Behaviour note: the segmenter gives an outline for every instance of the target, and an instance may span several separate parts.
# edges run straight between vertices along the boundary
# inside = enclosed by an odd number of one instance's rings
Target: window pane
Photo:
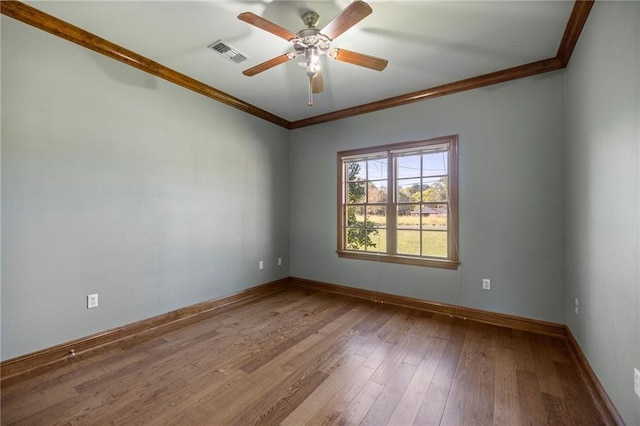
[[[420,231],[406,230],[397,230],[397,238],[396,242],[398,254],[420,255]]]
[[[367,233],[365,228],[347,228],[346,237],[346,248],[352,250],[365,250],[365,246],[366,238]]]
[[[399,204],[397,207],[397,213],[398,219],[402,219],[400,218],[404,216],[409,216],[411,215],[411,211],[415,209],[414,205],[408,204]]]
[[[367,222],[366,226],[370,228],[386,228],[386,205],[375,205],[373,206],[367,206]]]
[[[387,201],[387,190],[386,186],[388,181],[374,181],[368,183],[368,189],[367,193],[368,197],[367,203],[379,203]]]
[[[365,186],[365,182],[355,182],[347,184],[347,202],[351,204],[354,203],[364,203],[366,195]]]
[[[364,206],[347,206],[347,227],[364,227]]]
[[[373,230],[369,230],[368,238],[368,245],[365,251],[372,252],[386,252],[386,229],[377,229]]]
[[[422,176],[433,176],[446,175],[448,172],[448,159],[447,152],[439,152],[435,153],[424,154],[422,157]]]
[[[345,162],[347,181],[357,181],[366,180],[366,162]]]
[[[398,179],[397,195],[398,193],[397,200],[399,202],[411,202],[420,201],[420,197],[421,183],[420,179],[414,179]]]
[[[446,258],[448,253],[447,246],[447,232],[441,231],[422,231],[422,256],[428,256],[441,257]]]
[[[353,250],[370,251],[377,251],[386,250],[386,230],[374,228],[347,228],[347,249]]]
[[[396,165],[397,171],[397,178],[419,177],[421,176],[420,155],[410,155],[404,156],[397,157],[397,161]]]
[[[397,227],[404,229],[419,229],[420,225],[420,205],[416,204],[398,205],[398,215],[396,219]],[[400,213],[401,209],[404,210],[404,214]]]
[[[423,212],[422,216],[423,230],[441,230],[446,231],[448,223],[448,213],[446,204],[430,204],[426,205],[423,205]]]
[[[428,202],[447,201],[448,197],[448,181],[446,177],[441,177],[439,178],[426,178],[421,181],[423,181],[422,202]]]
[[[387,171],[388,167],[386,158],[378,158],[380,159],[367,160],[368,172],[368,180],[387,180]]]

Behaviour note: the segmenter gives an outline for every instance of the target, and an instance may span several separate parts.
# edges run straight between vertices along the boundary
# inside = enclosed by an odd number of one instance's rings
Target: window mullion
[[[397,187],[395,178],[396,174],[395,159],[393,154],[389,151],[387,158],[387,186],[388,190],[387,199],[387,231],[386,235],[387,241],[387,254],[396,255],[396,226],[397,222],[396,218],[397,212]]]
[[[420,160],[420,174],[419,172],[420,178],[419,177],[420,185],[420,197],[419,212],[418,231],[419,253],[421,257],[424,253],[423,246],[423,237],[422,239],[423,233],[424,219],[422,213],[421,214],[424,204],[424,191],[423,182],[424,184],[423,175],[423,156],[421,155],[419,156]]]

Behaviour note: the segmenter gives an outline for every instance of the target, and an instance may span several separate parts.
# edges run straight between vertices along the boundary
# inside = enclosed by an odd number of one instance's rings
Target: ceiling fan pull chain
[[[308,106],[313,106],[313,98],[312,83],[313,75],[309,75],[308,94]]]

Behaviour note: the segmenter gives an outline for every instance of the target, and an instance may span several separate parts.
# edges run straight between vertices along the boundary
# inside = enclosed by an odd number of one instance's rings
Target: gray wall
[[[632,392],[632,367],[640,368],[640,282],[638,273],[640,209],[640,82],[640,3],[596,3],[567,71],[539,76],[294,131],[287,131],[2,16],[2,246],[1,339],[3,360],[192,304],[222,296],[289,275],[553,321],[568,322],[604,386],[628,424],[640,424],[639,400]],[[460,135],[460,269],[455,271],[338,259],[336,253],[336,151],[447,135]],[[86,310],[86,294],[100,293],[100,308]],[[492,278],[492,291],[481,290],[481,278]],[[573,297],[580,298],[580,315],[573,313]],[[264,271],[256,269],[259,259],[266,261]],[[277,268],[276,257],[284,257],[284,266]]]
[[[204,301],[220,297],[288,275],[289,228],[288,205],[289,151],[287,130],[223,105],[3,16],[2,29],[2,360]],[[86,295],[99,292],[99,308],[86,310]],[[258,260],[265,259],[265,270],[258,271]],[[277,256],[284,257],[284,266],[276,267]]]
[[[640,210],[640,2],[596,2],[574,52],[567,71],[566,170],[567,281],[565,311],[566,322],[576,337],[594,370],[627,423],[631,425],[640,425],[640,399],[633,393],[633,367],[640,369],[640,283],[638,268],[640,260],[639,244]],[[572,304],[576,296],[579,300],[579,313],[575,314]]]
[[[294,131],[291,136],[291,272],[293,276],[500,312],[554,321],[562,321],[564,290],[564,193],[563,189],[564,75],[560,72],[525,79]],[[339,259],[336,254],[336,151],[396,142],[417,140],[459,133],[460,155],[460,269],[456,271],[346,259]],[[482,278],[491,278],[491,291],[482,290]]]

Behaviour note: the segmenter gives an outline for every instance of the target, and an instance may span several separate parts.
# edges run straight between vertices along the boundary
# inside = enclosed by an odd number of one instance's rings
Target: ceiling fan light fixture
[[[313,46],[308,46],[305,50],[305,58],[306,62],[307,74],[312,73],[315,75],[319,71],[321,66],[320,61],[320,53],[318,48]]]
[[[308,78],[308,106],[313,106],[313,80],[318,74],[321,69],[320,57],[321,51],[315,46],[307,46],[304,51],[305,58],[306,74]]]

